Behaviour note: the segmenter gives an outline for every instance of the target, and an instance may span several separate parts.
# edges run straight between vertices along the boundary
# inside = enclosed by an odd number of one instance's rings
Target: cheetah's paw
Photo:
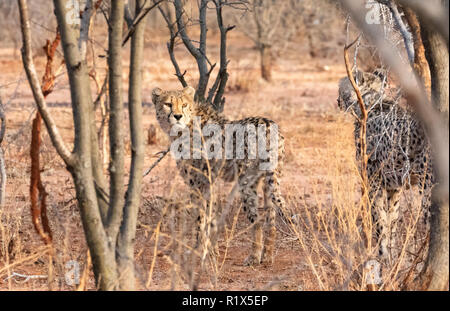
[[[261,259],[256,257],[253,253],[246,258],[244,262],[244,266],[255,266],[260,264],[261,263]]]

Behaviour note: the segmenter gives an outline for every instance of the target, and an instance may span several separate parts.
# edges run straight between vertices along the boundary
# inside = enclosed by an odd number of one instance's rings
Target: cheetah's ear
[[[161,95],[162,93],[162,89],[161,89],[157,87],[158,88],[154,88],[152,92],[152,98],[153,104],[156,104],[157,100]]]
[[[188,96],[192,98],[193,99],[195,95],[195,91],[196,92],[194,88],[190,86],[188,86],[183,89],[183,94]]]
[[[381,69],[376,69],[373,74],[378,77],[380,81],[383,81],[387,79],[387,74],[385,70]]]

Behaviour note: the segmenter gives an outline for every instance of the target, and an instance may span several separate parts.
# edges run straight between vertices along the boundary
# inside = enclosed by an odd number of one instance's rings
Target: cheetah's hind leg
[[[280,189],[279,181],[277,175],[273,172],[271,172],[266,175],[264,182],[263,188],[264,194],[264,204],[265,226],[265,244],[264,246],[262,262],[266,263],[273,264],[274,260],[274,252],[276,237],[276,228],[275,223],[277,210],[281,217],[284,217],[285,207],[285,201],[281,194]]]
[[[239,188],[243,206],[243,209],[246,214],[251,226],[253,238],[251,254],[244,260],[244,266],[248,266],[259,265],[261,262],[263,247],[263,231],[261,219],[258,213],[258,201],[257,188],[262,176],[251,176],[243,175],[239,177]]]

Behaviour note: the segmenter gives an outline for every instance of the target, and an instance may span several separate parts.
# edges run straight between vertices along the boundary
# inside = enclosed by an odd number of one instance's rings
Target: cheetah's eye
[[[185,108],[186,108],[188,104],[187,103],[183,103],[182,107]]]
[[[167,102],[165,103],[164,104],[164,105],[170,108],[172,107],[172,103],[168,102]]]

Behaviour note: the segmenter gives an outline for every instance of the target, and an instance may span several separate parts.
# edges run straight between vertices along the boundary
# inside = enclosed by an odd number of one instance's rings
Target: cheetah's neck
[[[213,109],[210,105],[206,104],[197,103],[195,104],[194,115],[196,117],[200,117],[200,125],[203,127],[205,124],[210,123],[215,123],[221,125],[222,125],[228,122],[228,121],[224,116]],[[192,129],[193,127],[193,119],[189,124],[189,128]]]

